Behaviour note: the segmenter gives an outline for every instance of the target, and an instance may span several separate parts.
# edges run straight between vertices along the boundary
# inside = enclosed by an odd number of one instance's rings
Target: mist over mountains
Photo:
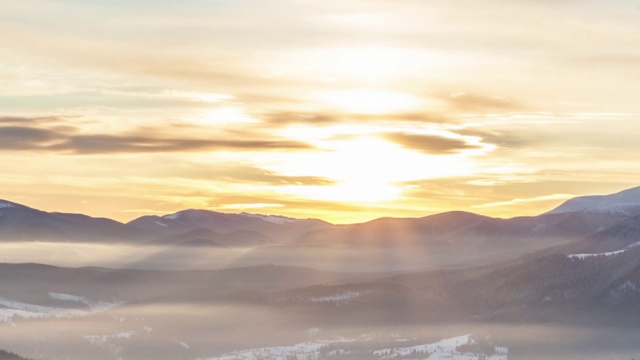
[[[464,212],[450,212],[418,218],[383,218],[360,224],[336,225],[319,220],[243,213],[231,214],[202,210],[186,210],[162,216],[144,216],[127,223],[75,214],[48,213],[8,201],[0,201],[0,249],[5,263],[0,263],[0,348],[31,358],[64,359],[204,359],[220,357],[226,359],[296,356],[300,359],[340,358],[383,359],[399,358],[504,359],[508,357],[529,359],[630,358],[640,353],[640,213],[640,187],[616,194],[572,199],[549,212],[536,216],[501,219]]]

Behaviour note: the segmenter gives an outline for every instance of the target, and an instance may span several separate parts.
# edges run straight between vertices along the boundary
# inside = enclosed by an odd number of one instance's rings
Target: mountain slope
[[[491,250],[523,247],[540,248],[583,238],[597,231],[613,225],[627,218],[623,215],[610,213],[596,214],[585,212],[548,214],[532,217],[517,217],[509,219],[494,218],[463,212],[449,212],[420,218],[410,218],[404,219],[384,218],[361,224],[338,226],[311,232],[299,237],[297,244],[301,245],[328,246],[339,244],[345,246],[390,246],[405,245],[434,246],[461,250],[468,247],[475,247],[479,250]]]
[[[249,230],[236,230],[226,234],[222,234],[207,228],[199,228],[184,233],[176,234],[171,234],[165,235],[153,241],[153,244],[178,245],[185,245],[192,246],[200,243],[209,246],[236,247],[256,247],[275,242],[274,240],[261,233]]]
[[[240,230],[253,232],[262,234],[260,241],[281,243],[290,241],[301,234],[313,230],[331,226],[331,224],[315,219],[296,219],[279,216],[242,213],[237,214],[216,212],[215,211],[190,209],[163,216],[144,216],[127,223],[129,225],[139,229],[153,231],[166,234],[183,234],[200,229],[208,229],[220,234],[229,234]]]
[[[41,211],[22,205],[4,200],[0,200],[0,240],[10,241],[17,240],[77,241],[92,242],[109,240],[128,241],[136,241],[148,238],[156,234],[148,231],[144,231],[106,218],[95,218],[84,215]]]
[[[636,187],[616,193],[607,195],[581,196],[568,200],[554,209],[547,213],[552,214],[572,212],[586,212],[617,213],[629,216],[640,215],[640,187]]]
[[[27,359],[20,356],[11,352],[10,352],[0,349],[0,360],[27,360]]]

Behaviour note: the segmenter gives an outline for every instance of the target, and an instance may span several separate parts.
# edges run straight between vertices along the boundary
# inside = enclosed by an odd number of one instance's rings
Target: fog
[[[333,246],[238,248],[185,247],[145,245],[38,242],[0,243],[0,347],[32,359],[210,359],[220,357],[225,360],[270,358],[307,360],[323,358],[346,359],[437,358],[466,359],[631,359],[640,357],[640,332],[631,316],[635,308],[624,308],[629,312],[595,312],[583,303],[550,302],[539,296],[547,293],[537,274],[554,264],[535,260],[509,268],[514,253],[497,251],[481,257],[470,252],[449,252],[409,247],[376,247],[362,248]]]
[[[421,325],[397,324],[370,326],[319,326],[309,319],[284,309],[228,304],[210,305],[176,304],[132,305],[122,307],[94,316],[63,319],[35,319],[0,325],[0,337],[3,346],[35,359],[187,359],[210,358],[245,349],[290,345],[319,340],[352,340],[345,348],[371,351],[411,345],[432,343],[442,339],[468,334],[475,334],[482,337],[490,336],[495,345],[509,347],[509,359],[630,359],[639,355],[640,347],[636,342],[640,332],[635,330],[608,328],[588,328],[554,325],[481,324],[477,323],[455,324],[442,323]]]
[[[370,247],[268,246],[257,248],[248,248],[183,246],[137,245],[117,243],[73,243],[38,241],[34,242],[0,242],[0,263],[39,263],[67,267],[77,267],[92,266],[116,268],[170,270],[215,269],[272,264],[277,265],[300,266],[330,271],[369,272],[390,272],[429,269],[464,267],[484,265],[512,259],[522,254],[522,249],[515,251],[503,249],[488,253],[479,254],[473,249],[457,251],[443,250],[418,246],[390,247],[374,246]]]

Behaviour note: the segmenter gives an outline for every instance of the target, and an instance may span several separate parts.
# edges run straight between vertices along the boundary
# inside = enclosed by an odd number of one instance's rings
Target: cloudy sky
[[[362,221],[382,216],[419,216],[455,209],[502,217],[542,213],[574,195],[612,192],[640,185],[640,6],[636,1],[430,0],[255,0],[139,0],[45,1],[24,0],[0,3],[0,198],[51,211],[79,212],[126,221],[144,214],[172,212],[190,207],[229,212],[244,211],[300,217],[319,217],[336,223]]]

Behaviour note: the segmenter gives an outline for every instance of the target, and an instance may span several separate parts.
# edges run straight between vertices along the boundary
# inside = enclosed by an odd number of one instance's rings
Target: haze
[[[640,83],[636,80],[640,45],[637,4],[632,1],[547,2],[494,0],[486,2],[403,1],[390,3],[381,1],[178,1],[24,1],[0,4],[0,141],[3,197],[44,210],[78,212],[126,221],[148,213],[167,213],[191,207],[233,212],[247,210],[261,213],[320,218],[339,223],[370,220],[382,216],[420,216],[454,209],[504,217],[538,214],[575,195],[613,192],[634,186],[639,174],[636,165]]]

